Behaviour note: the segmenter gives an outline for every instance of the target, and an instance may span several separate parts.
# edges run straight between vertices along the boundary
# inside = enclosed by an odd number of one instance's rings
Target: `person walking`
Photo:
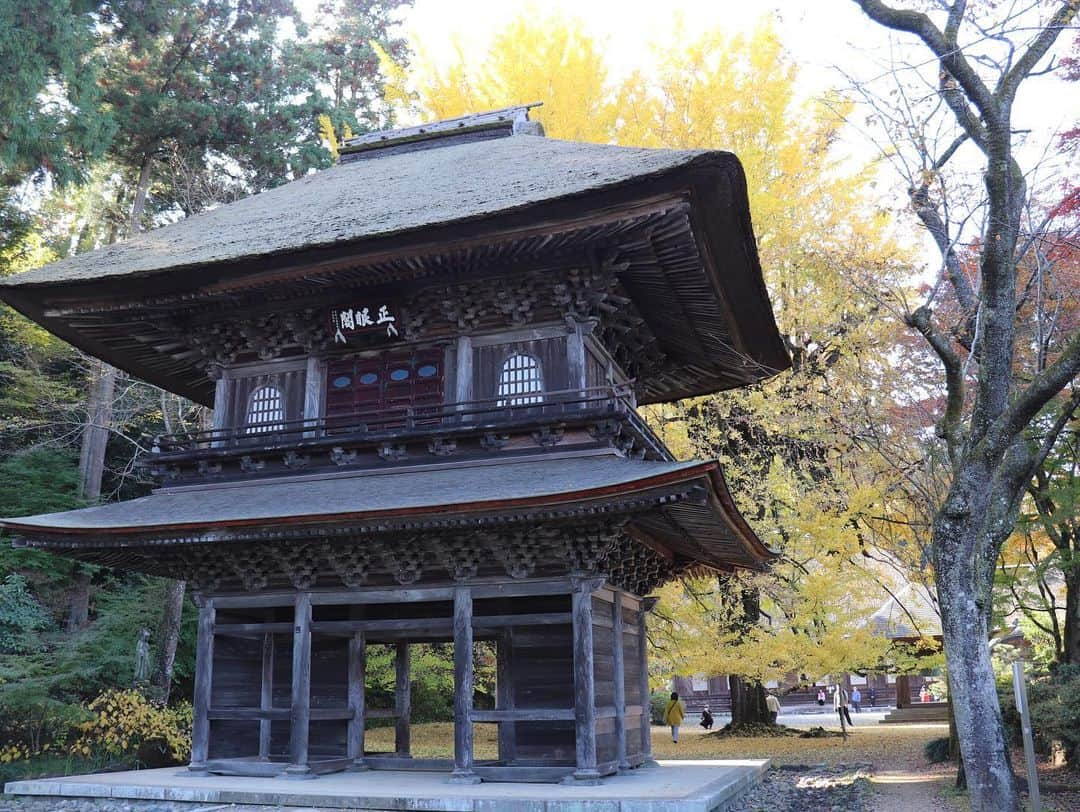
[[[672,692],[664,712],[664,722],[671,727],[672,742],[678,744],[679,729],[685,715],[685,709],[681,701],[677,692]]]
[[[855,686],[851,694],[851,703],[852,707],[856,713],[861,713],[861,706],[862,697],[860,689],[856,686]]]
[[[876,693],[875,688],[871,687],[868,692],[868,698],[870,708],[875,708],[876,697]]]
[[[848,706],[849,697],[848,693],[841,685],[837,685],[833,693],[833,698],[834,710],[836,710],[841,720],[841,725],[846,718],[847,725],[853,725]]]
[[[781,706],[778,698],[775,694],[770,692],[766,696],[765,700],[768,714],[768,723],[775,726]]]

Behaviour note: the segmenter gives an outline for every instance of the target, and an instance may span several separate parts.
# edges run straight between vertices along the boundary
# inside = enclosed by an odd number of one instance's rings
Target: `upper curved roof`
[[[518,249],[535,253],[540,263],[555,244],[588,253],[614,244],[623,267],[618,279],[671,362],[640,396],[642,404],[691,396],[760,381],[790,366],[762,278],[751,222],[745,176],[735,155],[723,151],[644,149],[563,141],[532,135],[515,135],[402,152],[379,151],[129,239],[0,280],[0,299],[81,349],[154,384],[209,405],[214,387],[190,344],[187,328],[193,312],[226,319],[260,295],[277,304],[326,295],[336,289],[398,284],[416,290],[459,272],[444,257],[514,257]],[[510,265],[493,260],[494,274],[514,272]]]
[[[121,277],[135,277],[373,239],[502,214],[526,207],[610,188],[693,165],[739,166],[733,154],[719,151],[645,149],[572,142],[533,136],[517,136],[448,146],[343,163],[292,182],[90,252],[75,255],[49,265],[0,280],[0,288],[84,282]]]

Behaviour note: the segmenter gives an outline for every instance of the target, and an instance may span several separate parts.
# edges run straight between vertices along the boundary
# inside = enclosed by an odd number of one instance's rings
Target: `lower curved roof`
[[[291,477],[158,490],[151,496],[70,511],[0,520],[0,525],[15,535],[21,545],[50,549],[57,552],[200,543],[258,538],[260,530],[271,529],[276,535],[309,527],[350,525],[365,533],[493,522],[552,520],[599,514],[640,514],[648,520],[642,526],[643,533],[684,560],[719,568],[758,567],[773,556],[739,514],[715,462],[676,462],[633,460],[609,453],[591,456],[551,456],[457,466],[430,465],[403,469],[351,472],[329,477]]]

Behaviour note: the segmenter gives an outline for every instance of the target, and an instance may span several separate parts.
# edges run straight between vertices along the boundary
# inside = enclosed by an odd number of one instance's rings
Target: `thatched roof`
[[[532,136],[517,136],[454,145],[345,163],[267,191],[88,253],[76,255],[44,267],[0,280],[0,289],[149,275],[398,235],[440,225],[466,222],[661,175],[681,167],[712,165],[739,170],[736,158],[728,152],[643,149],[572,142]]]

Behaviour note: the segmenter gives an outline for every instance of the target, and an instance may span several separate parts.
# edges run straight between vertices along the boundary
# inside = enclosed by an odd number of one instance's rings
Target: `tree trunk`
[[[177,647],[181,632],[181,625],[186,583],[182,580],[169,580],[158,631],[158,646],[150,681],[151,695],[154,701],[164,705],[168,703]]]
[[[963,502],[955,488],[935,521],[936,582],[941,610],[944,645],[947,657],[952,704],[967,784],[973,811],[1018,809],[1019,799],[1009,757],[988,643],[987,611],[980,603],[977,582],[980,566],[967,551],[977,548],[971,539],[965,537],[978,522],[950,510],[951,505]],[[982,602],[987,603],[990,596],[982,595]],[[976,496],[970,503],[981,501]]]
[[[80,454],[79,469],[80,476],[78,493],[79,497],[90,502],[95,502],[100,498],[107,444],[112,421],[116,379],[116,369],[96,359],[92,364],[87,403],[87,422],[83,432]]]
[[[768,711],[765,702],[765,690],[760,683],[749,682],[738,675],[730,675],[728,679],[731,702],[732,724],[768,724]]]
[[[763,724],[768,723],[768,711],[765,701],[765,692],[761,683],[749,682],[739,675],[728,675],[733,725],[746,723]],[[757,624],[760,619],[760,598],[756,589],[749,589],[737,580],[727,580],[724,576],[720,576],[720,588],[726,591],[736,590],[740,611],[737,626],[744,631]]]
[[[152,155],[148,153],[143,157],[129,221],[129,234],[135,234],[142,231],[142,217],[144,213],[153,160]]]
[[[1061,550],[1063,563],[1062,568],[1065,585],[1065,600],[1066,606],[1062,655],[1062,663],[1080,666],[1080,546],[1072,536],[1073,530],[1068,530],[1069,535],[1074,549],[1070,550],[1068,545],[1064,545]]]
[[[73,581],[70,595],[68,616],[66,628],[67,633],[73,633],[84,627],[88,622],[90,586],[90,571],[81,565],[76,563],[73,573]]]

